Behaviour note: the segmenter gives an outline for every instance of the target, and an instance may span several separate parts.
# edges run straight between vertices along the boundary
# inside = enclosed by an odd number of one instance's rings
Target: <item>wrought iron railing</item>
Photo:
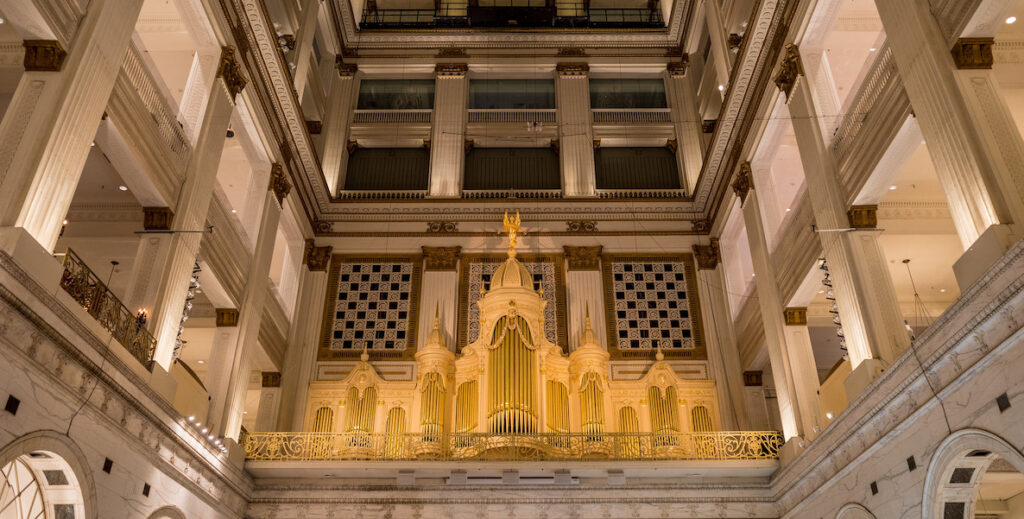
[[[384,200],[407,199],[425,199],[428,193],[426,190],[342,190],[338,192],[337,200]]]
[[[353,114],[353,123],[429,123],[431,118],[432,110],[355,110]]]
[[[540,199],[551,199],[562,198],[562,191],[559,189],[498,189],[494,190],[462,190],[462,198],[469,199],[515,199],[519,198]]]
[[[463,3],[441,3],[437,9],[380,9],[369,7],[363,9],[360,24],[361,29],[411,29],[489,27],[543,27],[547,26],[565,28],[664,28],[665,24],[660,8],[590,8],[584,3],[574,3],[568,2],[550,3],[545,0],[483,0],[473,6]]]
[[[552,433],[509,435],[494,435],[482,433],[448,433],[439,435],[368,433],[310,433],[266,432],[245,434],[242,439],[247,459],[253,461],[370,460],[478,460],[501,461],[538,460],[776,460],[784,441],[779,432],[741,431],[735,432],[681,433],[666,434],[652,433]]]
[[[670,123],[671,119],[670,110],[666,108],[663,109],[658,108],[654,109],[593,109],[593,123],[632,123],[637,124],[660,123]]]
[[[552,109],[468,109],[468,121],[472,123],[556,123],[556,110]]]
[[[628,198],[685,198],[686,194],[685,190],[679,189],[598,189],[597,194],[599,198],[615,199]]]
[[[93,317],[144,366],[148,366],[153,357],[156,341],[146,328],[144,322],[126,308],[121,302],[72,250],[68,248],[63,261],[64,271],[59,285]]]

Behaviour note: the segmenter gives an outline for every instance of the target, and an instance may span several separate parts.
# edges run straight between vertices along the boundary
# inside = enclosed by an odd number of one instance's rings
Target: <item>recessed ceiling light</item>
[[[2,18],[0,18],[0,24],[2,24],[6,21]]]
[[[824,290],[820,290],[819,289],[818,294],[824,294],[825,292]]]
[[[791,208],[786,208],[785,211],[787,212],[791,212]]]
[[[718,85],[718,90],[721,91],[719,92],[724,91],[724,85]]]
[[[93,147],[97,146],[96,145],[95,141],[94,141],[92,142],[91,142],[90,146]]]
[[[830,420],[834,418],[834,414],[831,412],[827,412],[826,415],[826,417]]]
[[[249,414],[248,413],[248,411],[243,411],[243,415]]]
[[[235,213],[236,215],[237,211],[236,209],[232,209],[231,211],[234,215]]]
[[[127,191],[128,190],[127,186],[123,185],[120,185],[119,188],[119,190],[123,191]]]
[[[890,185],[889,188],[889,190],[896,190],[897,188],[897,186],[895,185]]]
[[[946,291],[946,289],[944,288],[942,288],[940,289],[939,290],[940,293],[945,293]]]
[[[200,364],[205,364],[205,361],[203,360],[198,360],[197,363]]]
[[[1018,19],[1014,16],[1011,16],[1006,19],[1006,23],[1008,24],[1012,24],[1016,22],[1017,20]]]
[[[872,47],[868,50],[871,52],[874,52],[878,49],[874,47]]]

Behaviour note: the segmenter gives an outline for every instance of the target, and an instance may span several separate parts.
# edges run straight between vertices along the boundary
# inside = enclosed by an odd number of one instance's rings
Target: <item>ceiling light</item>
[[[2,24],[6,21],[2,18],[0,18],[0,24]]]
[[[940,293],[945,293],[946,291],[946,289],[944,288],[942,288],[940,289],[939,290]]]
[[[724,91],[724,85],[718,85],[718,89],[720,92]]]
[[[248,411],[243,411],[243,415],[249,414],[248,413]]]
[[[785,211],[787,212],[791,212],[791,208],[786,208]]]
[[[236,214],[237,212],[237,210],[236,209],[232,209],[231,212],[231,213]]]
[[[68,224],[68,220],[66,219],[63,220],[63,225],[67,225]]]
[[[1006,23],[1008,24],[1012,24],[1016,22],[1017,20],[1018,19],[1014,16],[1011,16],[1006,19]]]
[[[826,417],[830,420],[834,418],[834,414],[831,412],[827,412],[826,415]]]
[[[825,292],[824,290],[820,290],[816,293],[820,294],[824,294]]]
[[[119,190],[123,191],[127,191],[128,189],[128,187],[124,185],[120,185],[119,188]]]
[[[889,188],[889,190],[896,190],[897,188],[897,186],[895,185],[890,185]]]
[[[868,50],[871,52],[876,52],[877,48],[873,47],[872,47]]]
[[[200,364],[205,364],[206,361],[204,360],[198,360],[197,363]]]

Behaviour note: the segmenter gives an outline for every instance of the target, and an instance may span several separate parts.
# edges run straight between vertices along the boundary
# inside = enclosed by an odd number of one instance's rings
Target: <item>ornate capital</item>
[[[322,234],[329,233],[333,231],[333,225],[331,222],[320,220],[313,220],[312,225],[313,230],[314,234]]]
[[[571,220],[566,222],[567,224],[567,231],[574,233],[586,233],[597,232],[596,221],[594,220]]]
[[[283,200],[289,193],[292,187],[284,174],[283,167],[280,163],[274,163],[272,166],[268,189],[273,191],[280,204],[283,204]]]
[[[732,185],[734,192],[741,202],[741,204],[744,203],[748,193],[752,186],[751,177],[751,167],[749,162],[742,163],[734,181]]]
[[[25,40],[23,44],[25,51],[23,62],[25,71],[60,71],[67,55],[67,53],[59,42],[55,40]]]
[[[788,100],[797,82],[799,76],[804,75],[800,54],[797,45],[791,43],[785,46],[783,58],[778,75],[776,76],[775,83],[779,90],[783,92]]]
[[[710,120],[702,120],[702,133],[709,134],[714,133],[717,125],[717,119],[712,119]]]
[[[220,327],[236,327],[238,324],[239,316],[239,312],[237,309],[227,308],[217,308],[215,311],[215,326]]]
[[[711,222],[707,219],[702,218],[692,220],[691,225],[693,232],[704,234],[710,232],[711,226]]]
[[[678,142],[676,138],[667,139],[665,147],[672,153],[675,154],[678,149]]]
[[[734,52],[738,51],[742,45],[745,36],[735,33],[731,33],[729,36],[727,41],[729,49]]]
[[[333,247],[329,246],[320,247],[316,247],[314,239],[305,240],[304,262],[310,271],[326,271],[329,263]]]
[[[850,227],[858,229],[872,229],[877,228],[877,217],[878,205],[860,205],[858,206],[852,206],[848,211],[848,215]]]
[[[699,269],[704,270],[711,270],[715,269],[720,261],[720,252],[718,239],[711,238],[709,245],[693,245],[693,252]]]
[[[224,46],[222,50],[219,66],[217,72],[217,77],[222,78],[229,92],[230,97],[233,99],[243,90],[247,83],[246,79],[243,77],[240,64],[236,61],[235,50],[234,46]]]
[[[468,71],[468,65],[465,63],[438,63],[435,67],[435,76],[443,78],[461,78],[465,77]]]
[[[951,50],[955,65],[959,69],[991,69],[994,62],[993,54],[994,38],[959,38]]]
[[[422,246],[425,263],[425,270],[430,271],[451,271],[456,270],[461,254],[461,246],[447,247],[432,247]]]
[[[597,246],[584,247],[564,246],[563,247],[569,270],[598,270],[600,263],[600,258],[604,247],[599,245]]]
[[[790,326],[807,326],[807,307],[787,307],[784,310],[785,325]]]
[[[342,56],[336,56],[336,66],[340,77],[345,77],[349,78],[354,77],[358,70],[357,64],[353,63],[345,63]]]
[[[744,386],[763,386],[763,371],[745,371],[743,374]]]
[[[262,377],[261,386],[264,388],[277,388],[281,386],[281,372],[261,372]]]
[[[317,135],[321,134],[323,129],[323,125],[322,121],[316,120],[307,120],[306,125],[308,133],[312,135]]]
[[[688,54],[683,54],[682,58],[676,62],[669,62],[666,67],[668,74],[672,77],[684,77],[687,73],[689,62],[688,64],[689,59]]]
[[[586,63],[558,63],[556,67],[559,77],[568,78],[574,77],[583,78],[587,76],[589,71],[589,65]]]
[[[174,213],[169,207],[143,207],[143,226],[145,231],[170,231],[173,221]]]

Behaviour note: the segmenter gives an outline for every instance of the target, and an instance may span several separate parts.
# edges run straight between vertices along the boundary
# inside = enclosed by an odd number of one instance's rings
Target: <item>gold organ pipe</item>
[[[405,410],[400,407],[393,407],[388,412],[385,425],[385,435],[384,456],[390,458],[399,458],[404,457]]]
[[[532,432],[536,430],[537,389],[535,385],[536,375],[534,371],[535,362],[534,353],[528,348],[529,330],[527,322],[521,317],[516,317],[512,329],[508,327],[509,317],[503,317],[496,323],[493,336],[501,338],[501,343],[496,345],[489,353],[488,398],[488,427],[491,432],[498,434]]]
[[[359,405],[360,401],[358,388],[353,387],[348,390],[346,401],[346,423],[345,427],[347,432],[352,432],[359,429],[358,419],[359,415]]]
[[[429,435],[429,439],[435,439],[443,432],[444,398],[443,380],[440,374],[436,372],[431,372],[424,377],[424,384],[422,396],[420,429],[422,434]]]
[[[548,430],[551,432],[564,433],[569,432],[568,403],[568,392],[564,384],[553,380],[549,380],[547,386],[548,400],[548,411],[547,415],[548,423]]]
[[[326,407],[320,407],[315,411],[313,426],[313,432],[320,433],[327,433],[332,432],[333,426],[333,409]]]
[[[703,404],[692,408],[691,413],[692,423],[694,432],[712,432],[714,428],[709,410]]]
[[[600,383],[600,378],[596,373],[590,372],[583,377],[583,389],[581,397],[583,432],[593,434],[600,434],[604,432],[603,394]]]
[[[473,380],[462,383],[457,390],[457,401],[456,422],[457,432],[463,433],[468,432],[475,432],[477,425],[478,401],[477,403],[478,385],[477,380]]]
[[[625,433],[638,434],[634,437],[628,436],[621,438],[622,443],[620,449],[620,456],[627,458],[634,458],[639,457],[640,453],[639,422],[636,410],[631,406],[626,406],[619,409],[619,428],[621,433]]]

